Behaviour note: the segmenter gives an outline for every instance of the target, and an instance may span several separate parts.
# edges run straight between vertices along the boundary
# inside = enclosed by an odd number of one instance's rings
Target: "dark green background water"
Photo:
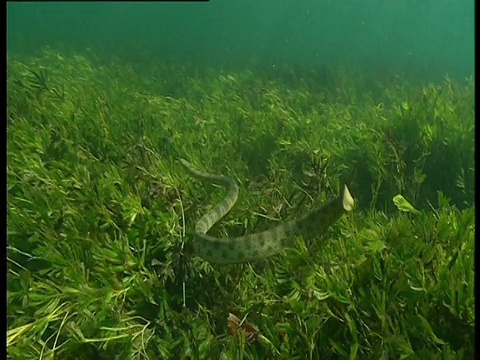
[[[201,64],[225,67],[249,67],[253,64],[272,66],[284,65],[333,66],[339,65],[364,71],[399,73],[416,80],[435,80],[447,74],[454,78],[461,79],[474,73],[474,0],[242,0],[213,0],[201,3],[93,3],[8,3],[7,10],[8,52],[36,52],[46,45],[54,47],[60,44],[79,52],[89,47],[99,54],[113,55],[125,60],[139,62],[155,59],[196,62]]]

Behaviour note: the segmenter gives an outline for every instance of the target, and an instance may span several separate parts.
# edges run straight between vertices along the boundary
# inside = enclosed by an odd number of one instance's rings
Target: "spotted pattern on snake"
[[[285,222],[265,231],[233,238],[219,238],[208,235],[207,232],[222,218],[228,213],[235,204],[238,196],[239,188],[235,180],[227,176],[205,173],[198,170],[184,159],[180,159],[181,163],[193,177],[225,187],[228,191],[227,195],[208,212],[202,216],[195,226],[195,233],[196,239],[195,246],[197,254],[209,262],[222,264],[243,263],[263,259],[277,253],[286,247],[292,247],[295,243],[295,236],[301,235],[305,238],[320,235],[326,232],[327,228],[344,214],[352,210],[354,206],[354,201],[346,185],[344,185],[339,196],[329,202],[299,218]]]

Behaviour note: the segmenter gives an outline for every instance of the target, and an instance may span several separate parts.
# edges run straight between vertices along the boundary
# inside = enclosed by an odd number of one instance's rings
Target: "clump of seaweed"
[[[259,70],[231,71],[160,62],[144,67],[100,60],[93,55],[64,54],[49,48],[37,57],[8,58],[7,219],[7,346],[9,358],[166,358],[289,358],[469,358],[473,358],[474,330],[474,79],[457,82],[447,77],[438,83],[415,85],[399,78],[373,78],[336,69],[283,68],[274,73]],[[182,156],[215,172],[235,177],[242,187],[241,196],[230,216],[212,230],[214,236],[236,236],[253,233],[304,213],[337,193],[345,180],[359,205],[354,212],[333,225],[326,236],[307,242],[298,237],[296,246],[259,263],[216,267],[195,256],[193,226],[199,215],[223,196],[221,191],[188,179],[176,160]],[[247,314],[250,324],[225,314]],[[228,331],[246,335],[229,337]],[[398,198],[398,193],[416,208]]]

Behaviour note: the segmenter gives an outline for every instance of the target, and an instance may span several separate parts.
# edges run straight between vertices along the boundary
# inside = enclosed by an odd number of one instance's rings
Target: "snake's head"
[[[352,197],[348,188],[346,184],[344,185],[343,194],[343,208],[348,212],[352,210],[353,210],[355,202],[354,201],[353,197]]]

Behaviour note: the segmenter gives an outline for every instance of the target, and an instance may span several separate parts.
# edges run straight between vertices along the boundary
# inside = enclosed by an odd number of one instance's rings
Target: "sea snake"
[[[353,209],[354,201],[346,185],[345,184],[339,196],[322,206],[297,219],[290,220],[265,231],[233,238],[216,238],[207,234],[211,227],[229,212],[236,202],[239,190],[238,186],[234,179],[225,176],[205,173],[196,169],[186,160],[180,159],[181,163],[193,177],[220,185],[228,189],[228,193],[224,199],[215,205],[213,209],[202,216],[195,226],[196,243],[195,243],[196,253],[206,260],[212,263],[227,264],[248,262],[263,259],[276,253],[286,247],[295,245],[295,235],[301,235],[305,238],[323,234],[329,226],[343,214]]]

